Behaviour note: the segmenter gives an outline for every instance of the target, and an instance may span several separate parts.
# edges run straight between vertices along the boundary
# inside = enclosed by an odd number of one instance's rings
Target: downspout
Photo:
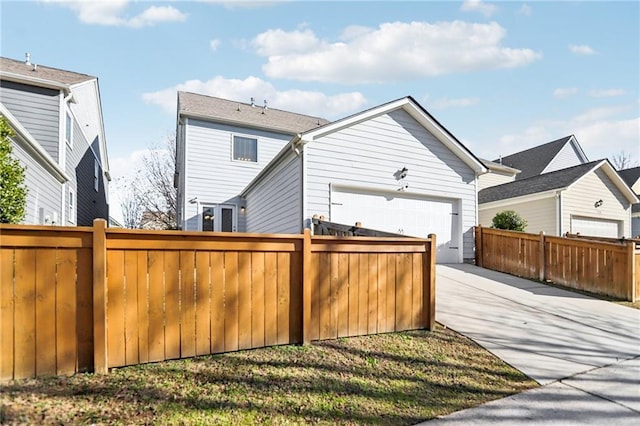
[[[559,192],[556,192],[556,197],[557,211],[558,217],[556,233],[558,236],[562,236],[562,206],[561,191],[557,191]]]

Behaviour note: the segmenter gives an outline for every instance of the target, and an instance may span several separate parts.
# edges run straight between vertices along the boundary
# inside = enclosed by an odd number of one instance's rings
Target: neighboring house
[[[437,260],[441,263],[458,263],[473,257],[473,227],[477,222],[476,197],[476,176],[487,171],[481,161],[476,157],[411,97],[405,97],[302,133],[291,139],[275,158],[240,194],[246,203],[246,231],[264,233],[299,233],[315,214],[322,215],[329,221],[346,224],[361,222],[363,227],[421,237],[435,232],[437,238]]]
[[[221,231],[245,231],[243,201],[238,196],[243,189],[274,157],[296,134],[326,124],[324,119],[279,110],[257,105],[238,102],[186,92],[178,92],[177,99],[176,164],[176,175],[174,180],[177,190],[177,221],[179,229],[188,230]]]
[[[500,165],[521,171],[516,175],[514,180],[524,179],[582,164],[589,162],[589,161],[574,135],[570,135],[554,141],[494,160],[494,162]]]
[[[633,191],[636,195],[640,196],[640,167],[631,168],[618,171],[618,173],[627,184]],[[637,203],[632,206],[632,236],[635,237],[640,238],[640,203]]]
[[[517,176],[521,171],[517,169],[510,167],[491,161],[484,159],[480,159],[488,169],[488,173],[483,174],[478,177],[478,190],[480,190],[489,187],[498,185],[515,181]]]
[[[27,168],[25,182],[28,189],[25,224],[44,224],[90,226],[95,218],[108,219],[108,185],[110,178],[100,96],[97,77],[34,64],[28,59],[23,62],[0,57],[0,114],[6,118],[16,134],[13,140],[14,156]]]
[[[631,236],[631,205],[638,202],[638,198],[618,174],[609,162],[605,159],[550,172],[483,189],[478,193],[479,213],[479,223],[483,226],[491,226],[492,220],[496,213],[506,210],[514,210],[527,220],[528,224],[526,231],[535,233],[543,231],[548,235],[560,236],[568,232],[586,235],[609,237]]]

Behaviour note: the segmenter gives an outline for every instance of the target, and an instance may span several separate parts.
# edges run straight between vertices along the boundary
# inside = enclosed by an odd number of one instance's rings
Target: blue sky
[[[306,2],[132,1],[122,0],[91,2],[1,0],[1,56],[21,60],[28,51],[34,63],[90,74],[99,78],[110,161],[114,178],[130,170],[141,152],[175,130],[176,90],[186,90],[242,101],[267,99],[271,107],[336,119],[410,94],[475,154],[489,160],[574,133],[591,161],[626,151],[637,163],[640,149],[640,2],[481,2]]]

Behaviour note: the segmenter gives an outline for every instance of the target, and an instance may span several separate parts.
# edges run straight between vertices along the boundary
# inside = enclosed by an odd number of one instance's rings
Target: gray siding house
[[[98,81],[96,77],[69,71],[32,64],[28,56],[25,62],[0,57],[0,115],[5,117],[17,135],[13,138],[14,155],[26,167],[27,211],[23,223],[30,224],[81,226],[90,226],[95,218],[108,219],[108,185],[110,178]]]

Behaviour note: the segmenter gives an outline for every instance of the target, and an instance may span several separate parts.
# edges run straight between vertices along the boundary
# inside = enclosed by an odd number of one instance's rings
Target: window
[[[72,223],[75,223],[75,195],[73,189],[69,188],[68,207],[68,221]]]
[[[65,139],[67,144],[71,147],[72,147],[72,137],[73,123],[71,115],[67,110],[66,114],[65,129]]]
[[[257,162],[257,139],[253,138],[244,137],[238,136],[233,136],[233,159],[238,161],[253,162]]]
[[[94,159],[94,189],[97,193],[99,190],[99,164],[97,159]]]

